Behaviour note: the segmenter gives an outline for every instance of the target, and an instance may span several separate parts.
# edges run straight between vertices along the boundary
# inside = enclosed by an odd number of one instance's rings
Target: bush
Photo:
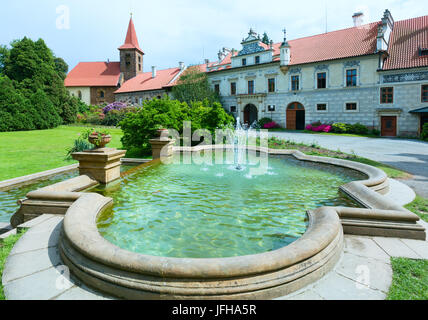
[[[279,124],[275,123],[277,122],[272,121],[272,122],[267,123],[261,128],[266,129],[273,129],[280,128]]]
[[[156,99],[144,102],[143,107],[137,108],[135,112],[128,112],[123,120],[119,123],[124,134],[122,138],[123,147],[129,150],[136,150],[139,155],[149,154],[151,149],[149,139],[154,137],[158,128],[162,127],[170,129],[175,129],[182,134],[184,121],[192,121],[192,132],[198,129],[207,129],[213,133],[215,129],[224,127],[233,124],[234,120],[232,116],[228,115],[221,105],[217,103],[210,104],[208,100],[201,102],[194,102],[189,108],[188,103],[167,99]]]
[[[332,126],[332,131],[335,133],[347,133],[348,128],[346,124],[342,123],[334,123]]]
[[[359,123],[357,123],[351,126],[351,128],[350,133],[357,134],[368,134],[369,130],[368,127]]]
[[[317,122],[314,126],[314,124],[306,126],[305,130],[316,132],[323,132],[328,133],[332,131],[332,126],[327,124],[320,124],[319,126]]]
[[[259,120],[258,125],[259,128],[264,128],[265,125],[269,123],[271,123],[274,121],[270,118],[263,118]]]
[[[425,123],[423,126],[421,134],[421,139],[427,141],[428,141],[428,123]]]

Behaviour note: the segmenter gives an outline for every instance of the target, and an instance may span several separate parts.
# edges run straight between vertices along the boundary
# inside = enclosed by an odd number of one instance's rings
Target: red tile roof
[[[123,83],[120,89],[119,89],[114,93],[122,93],[143,91],[154,90],[159,90],[165,87],[178,75],[181,70],[180,68],[169,68],[171,69],[158,70],[155,78],[152,78],[152,72],[146,72],[139,75]]]
[[[127,33],[126,38],[124,43],[120,48],[119,46],[119,50],[128,49],[136,49],[140,51],[140,52],[144,54],[139,45],[133,21],[131,16],[131,18],[129,24]]]
[[[119,81],[120,71],[120,62],[81,62],[73,69],[69,73],[66,78],[64,83],[66,87],[81,87],[104,86],[109,86],[116,87]]]
[[[389,50],[388,49],[389,57],[386,59],[383,70],[400,69],[428,66],[428,56],[419,56],[419,48],[428,48],[428,15],[416,18],[396,22],[394,26],[394,30],[391,36]]]

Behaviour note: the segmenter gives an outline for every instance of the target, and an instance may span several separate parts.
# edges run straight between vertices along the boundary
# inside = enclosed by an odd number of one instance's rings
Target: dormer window
[[[247,65],[247,61],[246,58],[243,58],[242,61],[242,66],[246,66]]]
[[[260,62],[260,56],[256,56],[255,59],[255,64],[259,64]]]

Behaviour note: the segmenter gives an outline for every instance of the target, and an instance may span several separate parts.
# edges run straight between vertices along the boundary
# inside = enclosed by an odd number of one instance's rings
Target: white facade
[[[80,100],[88,105],[92,104],[91,103],[91,92],[90,87],[66,87],[69,92],[71,96],[79,98]]]

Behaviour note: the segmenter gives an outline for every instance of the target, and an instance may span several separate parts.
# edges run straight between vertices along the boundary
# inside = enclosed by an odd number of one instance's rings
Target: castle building
[[[116,101],[122,101],[137,105],[141,105],[143,101],[155,98],[160,98],[165,94],[169,95],[174,84],[185,69],[184,63],[180,62],[175,68],[170,68],[163,70],[158,70],[153,66],[151,72],[144,72],[143,65],[144,52],[140,47],[132,17],[129,22],[125,42],[118,48],[120,55],[120,62],[82,62],[70,71],[65,80],[65,85],[71,95],[79,98],[88,105],[99,105]]]
[[[419,134],[423,124],[428,122],[428,16],[421,17],[395,22],[390,12],[386,10],[380,21],[364,25],[357,24],[362,13],[355,14],[353,18],[357,23],[351,28],[303,38],[287,41],[286,33],[283,42],[266,44],[262,42],[258,34],[252,30],[242,42],[241,51],[224,49],[219,55],[220,61],[207,67],[209,79],[213,88],[221,95],[225,109],[249,124],[266,117],[274,120],[282,127],[293,130],[302,130],[307,125],[315,122],[330,123],[337,122],[354,124],[359,123],[381,131],[382,136],[415,136]]]

